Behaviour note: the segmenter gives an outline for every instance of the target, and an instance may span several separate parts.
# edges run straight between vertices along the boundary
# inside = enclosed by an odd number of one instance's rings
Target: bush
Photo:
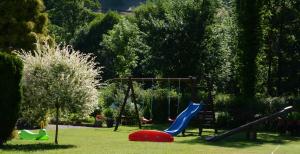
[[[229,114],[228,112],[216,112],[216,126],[219,130],[220,128],[223,129],[231,128],[231,124],[234,122],[232,121],[233,119]]]
[[[113,110],[109,108],[106,108],[103,113],[106,118],[113,118],[114,116]]]
[[[8,140],[14,129],[17,120],[19,115],[19,111],[22,98],[22,91],[20,82],[21,82],[22,73],[23,65],[21,61],[17,58],[14,56],[2,53],[0,53],[0,108],[1,125],[0,130],[0,145],[1,145]]]
[[[262,103],[256,98],[251,99],[242,97],[243,96],[235,96],[237,97],[233,97],[231,102],[228,104],[227,111],[229,114],[233,119],[233,127],[239,126],[246,123],[254,120],[255,118],[254,116],[257,114],[261,115],[265,113],[265,104]]]

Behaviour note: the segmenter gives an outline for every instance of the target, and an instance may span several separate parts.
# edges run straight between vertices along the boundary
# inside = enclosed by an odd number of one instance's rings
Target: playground
[[[188,135],[184,137],[180,136],[175,137],[175,141],[171,143],[151,142],[128,142],[128,134],[139,129],[135,127],[122,126],[116,133],[110,128],[91,128],[81,127],[69,128],[69,127],[60,129],[60,145],[54,145],[53,143],[54,129],[47,129],[50,137],[49,141],[32,141],[15,139],[7,143],[9,144],[0,151],[1,154],[24,153],[72,153],[100,153],[107,154],[111,153],[134,154],[142,153],[149,154],[164,154],[169,153],[192,154],[206,153],[213,154],[230,154],[234,153],[253,154],[253,153],[268,154],[275,153],[273,154],[288,153],[293,154],[300,151],[300,142],[299,138],[286,136],[279,136],[278,134],[270,133],[259,133],[257,141],[251,141],[245,140],[244,134],[238,134],[220,142],[212,143],[199,139],[199,137],[195,135]],[[162,130],[168,127],[167,125],[147,125],[144,129],[151,129]],[[204,136],[213,134],[213,130],[208,130],[202,133]],[[187,131],[197,131],[197,129],[190,129]]]
[[[300,150],[300,0],[255,0],[251,1],[233,0],[64,0],[60,1],[50,0],[1,0],[0,9],[0,154],[30,153],[103,154],[247,154],[297,154]]]

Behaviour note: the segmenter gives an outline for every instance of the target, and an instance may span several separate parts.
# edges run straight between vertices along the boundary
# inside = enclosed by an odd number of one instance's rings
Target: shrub
[[[104,111],[104,116],[107,118],[113,118],[113,116],[114,114],[112,109],[108,108],[107,107]]]
[[[1,125],[0,130],[0,145],[1,145],[8,140],[14,129],[17,120],[19,115],[19,111],[22,97],[22,91],[20,83],[21,81],[23,65],[21,61],[17,58],[14,56],[2,53],[0,53],[0,108]]]

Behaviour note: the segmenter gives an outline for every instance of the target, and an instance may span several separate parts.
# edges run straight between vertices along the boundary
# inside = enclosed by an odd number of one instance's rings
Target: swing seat
[[[172,117],[168,117],[168,121],[170,122],[174,122],[176,120],[171,118]]]
[[[148,124],[152,123],[152,119],[148,119],[144,117],[143,117],[140,119],[143,124]]]

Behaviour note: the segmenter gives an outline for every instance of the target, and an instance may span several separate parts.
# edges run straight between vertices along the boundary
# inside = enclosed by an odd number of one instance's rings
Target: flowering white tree
[[[24,99],[23,108],[33,112],[26,112],[29,113],[38,113],[42,116],[46,117],[46,113],[53,111],[56,111],[56,124],[55,143],[58,144],[57,138],[58,132],[59,112],[70,112],[80,114],[80,116],[87,116],[94,110],[97,105],[98,99],[98,92],[96,88],[101,71],[101,67],[96,67],[96,63],[94,61],[94,57],[88,54],[82,54],[78,51],[75,51],[71,46],[59,45],[52,47],[47,44],[43,45],[38,45],[36,50],[32,52],[17,52],[18,56],[23,60],[24,64],[23,86],[24,88]]]

